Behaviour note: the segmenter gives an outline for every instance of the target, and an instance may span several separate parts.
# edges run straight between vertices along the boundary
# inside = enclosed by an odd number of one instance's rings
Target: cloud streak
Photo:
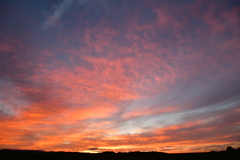
[[[50,26],[55,25],[56,25],[66,11],[70,6],[71,8],[72,3],[73,5],[74,0],[63,0],[63,2],[58,5],[55,6],[54,8],[55,8],[53,13],[49,16],[47,17],[45,22],[43,23],[41,27],[42,27],[43,30],[45,30],[49,28]]]

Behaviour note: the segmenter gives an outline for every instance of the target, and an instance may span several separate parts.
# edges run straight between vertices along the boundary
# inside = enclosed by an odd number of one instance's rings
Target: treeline
[[[175,154],[171,154],[160,152],[133,152],[123,153],[106,152],[95,154],[88,153],[70,152],[47,152],[35,150],[0,150],[0,158],[3,159],[16,159],[33,160],[31,159],[38,160],[43,160],[41,159],[48,160],[48,159],[55,160],[82,160],[80,159],[94,160],[98,159],[99,160],[136,160],[134,159],[143,160],[166,160],[203,160],[201,159],[208,160],[239,160],[240,158],[240,149],[235,149],[228,147],[227,151],[215,152],[195,153]]]

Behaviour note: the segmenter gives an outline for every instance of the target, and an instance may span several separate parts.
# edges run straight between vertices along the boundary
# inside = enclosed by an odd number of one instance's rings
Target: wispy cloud
[[[57,5],[54,7],[55,9],[53,13],[49,16],[47,17],[45,22],[41,25],[42,29],[45,30],[49,28],[51,26],[57,24],[55,23],[59,23],[58,22],[69,7],[71,7],[72,3],[73,5],[74,0],[63,0],[63,2],[58,5]]]

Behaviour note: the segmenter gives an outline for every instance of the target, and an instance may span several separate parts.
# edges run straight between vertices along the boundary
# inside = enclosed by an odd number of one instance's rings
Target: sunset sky
[[[183,152],[195,152],[224,150],[230,145],[234,148],[240,148],[240,0],[234,0],[62,0],[0,0],[0,149],[29,149],[51,151],[64,151],[101,152],[109,150],[117,152],[140,151],[157,151],[170,153]]]

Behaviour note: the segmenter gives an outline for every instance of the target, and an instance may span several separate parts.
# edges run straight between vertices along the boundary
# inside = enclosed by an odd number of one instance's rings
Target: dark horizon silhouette
[[[63,151],[55,152],[48,152],[36,150],[14,150],[6,149],[0,150],[0,154],[2,157],[6,157],[10,159],[14,158],[15,159],[60,159],[105,159],[103,160],[112,159],[125,159],[123,160],[137,159],[141,160],[142,159],[152,159],[150,160],[159,159],[184,159],[184,160],[188,159],[192,159],[196,160],[199,159],[211,160],[209,159],[223,160],[227,159],[228,160],[238,160],[240,157],[240,147],[237,149],[232,149],[234,148],[228,149],[232,146],[228,146],[226,150],[227,151],[220,151],[216,152],[216,151],[197,153],[168,153],[152,151],[146,152],[141,152],[137,151],[133,152],[122,152],[116,153],[111,151],[107,151],[100,153],[90,153],[68,152],[61,152]]]

